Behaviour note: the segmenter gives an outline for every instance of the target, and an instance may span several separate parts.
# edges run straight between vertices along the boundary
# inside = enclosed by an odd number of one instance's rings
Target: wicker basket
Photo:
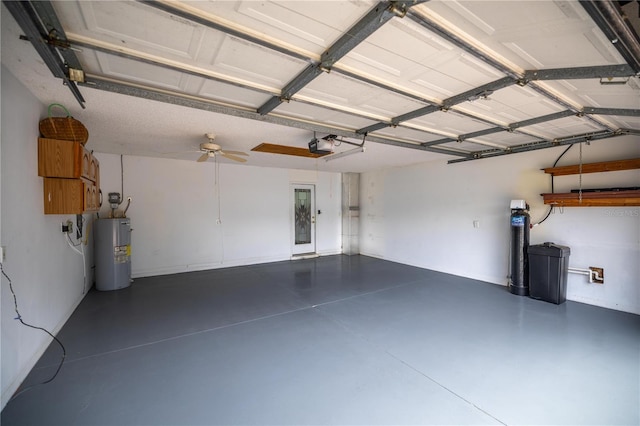
[[[48,117],[39,122],[39,129],[42,136],[46,138],[72,141],[79,142],[84,145],[88,139],[88,131],[82,123],[72,117],[67,109],[62,105],[55,103],[48,106]],[[52,117],[52,107],[60,107],[68,114],[64,117]]]

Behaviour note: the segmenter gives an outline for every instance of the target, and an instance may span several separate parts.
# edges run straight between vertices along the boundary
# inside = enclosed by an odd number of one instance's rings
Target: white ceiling
[[[393,17],[335,63],[331,72],[321,73],[260,120],[237,117],[244,112],[256,118],[256,111],[304,70],[321,60],[321,55],[378,3],[369,1],[256,1],[170,2],[171,7],[238,33],[232,35],[139,2],[87,1],[53,1],[53,7],[87,77],[87,85],[79,85],[87,107],[83,110],[60,80],[54,78],[29,42],[18,38],[24,32],[2,5],[2,63],[44,103],[63,102],[91,133],[87,147],[99,152],[196,159],[196,150],[207,132],[217,133],[216,142],[229,150],[247,151],[263,142],[306,148],[315,128],[334,128],[348,135],[379,122],[389,123],[392,119],[504,78],[506,70],[519,77],[529,70],[626,64],[623,58],[578,1],[431,1],[411,7],[412,17]],[[515,132],[501,131],[456,142],[459,136],[573,109],[580,112],[584,107],[640,109],[640,81],[639,77],[616,78],[624,84],[603,86],[598,78],[530,82],[524,87],[511,83],[483,98],[457,103],[446,112],[437,111],[370,132],[366,152],[330,161],[251,152],[248,165],[358,172],[438,159],[451,160],[476,151],[513,146],[609,129],[640,129],[639,116],[594,115],[586,117],[570,116],[520,128]],[[192,106],[205,104],[234,114],[229,115],[95,89],[90,83],[108,81],[144,89],[149,93],[170,95]],[[421,25],[418,20],[434,23],[493,61],[492,66]],[[452,141],[435,145],[453,155],[406,148],[451,137]],[[279,49],[275,50],[246,40],[252,36]],[[270,123],[278,118],[294,127]],[[345,144],[335,148],[337,152],[354,148]]]

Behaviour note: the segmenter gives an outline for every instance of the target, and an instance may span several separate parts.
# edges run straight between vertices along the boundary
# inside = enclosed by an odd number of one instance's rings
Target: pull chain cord
[[[579,202],[581,205],[582,201],[582,168],[583,164],[582,151],[582,147],[583,143],[581,142],[580,141],[579,150]]]

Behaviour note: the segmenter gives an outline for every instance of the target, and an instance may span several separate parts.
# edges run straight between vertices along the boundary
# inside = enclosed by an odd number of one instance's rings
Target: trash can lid
[[[539,245],[535,245],[529,246],[528,251],[529,254],[541,255],[545,255],[551,257],[568,257],[570,254],[570,247],[558,245],[552,242],[546,242]]]

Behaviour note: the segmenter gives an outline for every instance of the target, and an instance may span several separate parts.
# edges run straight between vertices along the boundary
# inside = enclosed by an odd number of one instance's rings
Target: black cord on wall
[[[560,155],[556,160],[553,165],[552,167],[556,167],[556,166],[559,161],[573,145],[574,144],[570,144]],[[539,222],[536,224],[538,225],[544,222],[550,215],[553,210],[554,206],[550,205],[549,209],[545,217]],[[554,176],[555,175],[551,174],[551,191],[552,195],[555,191],[554,190]]]
[[[5,271],[2,263],[0,261],[0,270],[2,274],[8,282],[9,286],[14,302],[14,309],[17,315],[15,319],[19,321],[23,325],[30,328],[43,331],[56,341],[62,350],[62,354],[60,362],[55,372],[52,377],[38,384],[27,387],[14,394],[11,400],[15,399],[19,395],[37,386],[49,383],[56,378],[66,358],[66,349],[60,340],[50,332],[43,327],[35,326],[24,321],[19,311],[18,306],[17,298],[13,288],[12,281]]]

